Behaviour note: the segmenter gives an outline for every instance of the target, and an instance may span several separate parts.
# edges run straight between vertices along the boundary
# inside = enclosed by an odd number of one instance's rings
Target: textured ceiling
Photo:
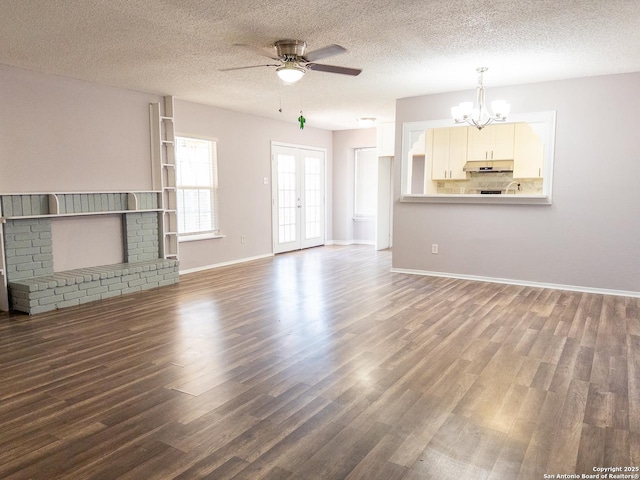
[[[473,89],[476,81],[475,67],[489,66],[484,85],[493,86],[596,75],[640,71],[640,0],[403,0],[393,3],[381,0],[0,0],[0,63],[149,93],[168,94],[186,100],[294,122],[302,108],[309,126],[333,129],[357,128],[356,117],[370,117],[392,120],[396,98],[441,92]],[[278,39],[306,39],[310,51],[336,42],[349,52],[317,62],[364,69],[358,78],[310,70],[298,84],[281,86],[272,67],[222,72],[218,69],[266,63],[271,61],[232,44],[244,43],[266,48]]]

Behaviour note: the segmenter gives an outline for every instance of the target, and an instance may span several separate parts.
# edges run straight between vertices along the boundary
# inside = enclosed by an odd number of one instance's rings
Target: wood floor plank
[[[553,446],[549,462],[549,471],[561,471],[566,468],[571,471],[575,470],[582,431],[582,427],[585,420],[585,410],[588,402],[589,384],[586,382],[572,380],[565,398],[561,416],[560,415],[556,438],[554,439]]]
[[[38,315],[0,313],[0,479],[185,479],[204,478],[244,480],[423,480],[427,479],[538,480],[545,474],[591,473],[595,466],[634,466],[640,464],[640,299],[530,287],[391,273],[391,253],[364,246],[333,246],[310,249],[182,276],[178,285]]]
[[[558,426],[563,404],[565,399],[561,395],[554,392],[546,392],[545,399],[536,415],[535,428],[531,434],[527,449],[521,463],[517,478],[519,480],[526,480],[539,478],[549,471],[548,468],[549,459],[552,452],[553,443],[557,437]],[[567,465],[563,470],[571,471],[571,466]]]
[[[346,478],[348,474],[354,470],[382,440],[390,430],[388,426],[374,422],[369,428],[357,430],[348,426],[335,436],[333,441],[321,447],[306,463],[302,469],[297,472],[310,479],[319,480],[337,480]]]
[[[593,472],[593,468],[613,464],[608,463],[604,464],[606,440],[606,428],[586,424],[582,426],[582,430],[575,471],[580,473],[589,474]]]
[[[607,428],[605,431],[605,441],[603,465],[638,466],[630,462],[629,435],[628,430],[623,430],[612,428]]]

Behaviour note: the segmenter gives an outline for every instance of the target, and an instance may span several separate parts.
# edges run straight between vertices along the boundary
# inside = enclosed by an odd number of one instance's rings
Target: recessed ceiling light
[[[376,119],[375,117],[361,117],[357,119],[359,126],[364,128],[368,127],[372,127],[375,125]]]

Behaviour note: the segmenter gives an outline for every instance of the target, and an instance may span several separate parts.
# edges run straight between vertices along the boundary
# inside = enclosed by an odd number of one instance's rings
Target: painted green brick
[[[31,200],[31,196],[29,195],[21,195],[20,198],[22,205],[22,214],[26,216],[32,215]]]
[[[84,212],[88,212],[90,211],[89,206],[89,201],[88,196],[90,196],[86,194],[82,194],[80,195],[81,207],[81,211]]]
[[[88,295],[84,297],[78,299],[80,304],[83,304],[101,300],[102,298],[100,294],[95,294],[93,295]]]
[[[119,282],[114,284],[109,285],[109,291],[113,292],[114,291],[121,291],[128,286],[126,283]]]
[[[55,289],[55,294],[63,294],[71,292],[78,291],[79,290],[79,286],[74,284],[74,285],[65,286],[63,287],[59,287]]]
[[[101,299],[106,299],[115,297],[121,295],[121,291],[119,290],[115,291],[111,291],[107,292],[101,294]]]
[[[11,196],[2,196],[1,199],[2,211],[2,215],[5,217],[9,217],[13,215],[12,212],[13,210],[12,205],[12,201]]]
[[[12,196],[11,195],[12,205],[12,215],[15,216],[21,216],[23,215],[22,210],[22,202],[20,196],[14,196],[16,195]]]
[[[86,291],[84,290],[78,290],[78,291],[66,293],[64,295],[64,300],[71,300],[79,298],[86,296]]]
[[[63,308],[80,305],[80,303],[79,299],[75,298],[76,299],[71,299],[62,301],[57,303],[56,306],[58,308]]]
[[[53,295],[55,296],[47,297],[39,299],[39,305],[50,305],[64,300],[64,299],[63,295]]]
[[[74,208],[73,195],[67,194],[63,196],[64,200],[66,209],[66,213],[73,213],[75,212]]]
[[[34,314],[43,313],[55,310],[56,306],[52,304],[52,305],[37,306],[30,309],[29,314]]]
[[[103,293],[108,292],[109,290],[107,286],[101,286],[99,287],[91,288],[86,290],[87,296],[93,296],[98,295],[98,296]]]

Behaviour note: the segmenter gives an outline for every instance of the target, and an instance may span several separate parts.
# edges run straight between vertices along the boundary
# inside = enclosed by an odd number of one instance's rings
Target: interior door
[[[274,254],[325,244],[325,151],[274,144],[272,146],[273,236]]]

